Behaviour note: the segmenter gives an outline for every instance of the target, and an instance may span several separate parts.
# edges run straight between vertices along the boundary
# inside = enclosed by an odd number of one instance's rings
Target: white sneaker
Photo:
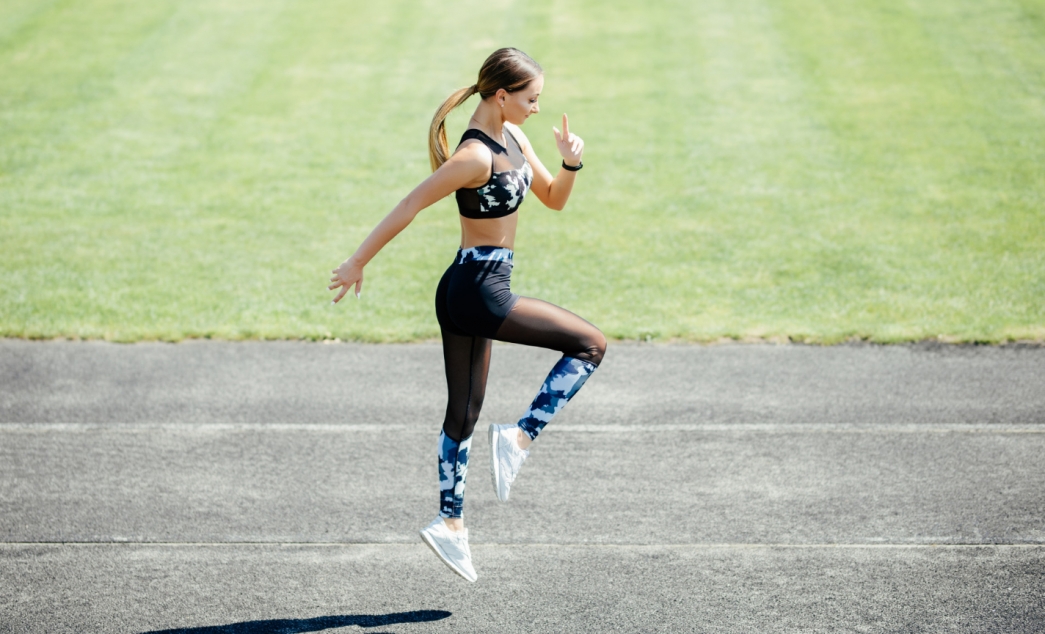
[[[490,424],[488,434],[491,450],[491,472],[494,486],[498,499],[502,502],[507,502],[511,485],[517,476],[523,462],[528,457],[529,452],[520,448],[518,444],[519,427],[515,424],[508,424],[502,425]]]
[[[420,531],[421,538],[439,557],[450,569],[468,581],[474,583],[477,579],[477,574],[471,562],[471,555],[468,540],[468,530],[454,531],[447,527],[442,517],[438,515],[433,522]]]

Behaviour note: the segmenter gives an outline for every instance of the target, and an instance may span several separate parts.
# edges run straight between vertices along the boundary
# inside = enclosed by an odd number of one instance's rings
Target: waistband
[[[513,250],[504,247],[482,246],[477,246],[466,249],[459,249],[457,254],[456,263],[459,264],[476,261],[501,261],[513,264]]]

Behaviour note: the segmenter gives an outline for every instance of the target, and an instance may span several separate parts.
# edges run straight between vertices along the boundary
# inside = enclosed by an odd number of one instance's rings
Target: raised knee
[[[597,366],[601,364],[607,348],[607,340],[601,331],[596,331],[597,333],[588,344],[585,351],[584,359]]]

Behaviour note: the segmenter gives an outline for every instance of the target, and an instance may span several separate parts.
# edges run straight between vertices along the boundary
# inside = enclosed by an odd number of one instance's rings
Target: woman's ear
[[[495,99],[498,105],[503,108],[507,97],[509,93],[503,88],[499,88],[495,94]]]

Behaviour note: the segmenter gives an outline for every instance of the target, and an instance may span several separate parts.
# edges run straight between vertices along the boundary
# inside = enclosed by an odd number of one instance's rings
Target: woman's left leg
[[[445,370],[448,392],[447,406],[439,442],[440,516],[457,522],[449,522],[458,525],[463,513],[463,503],[469,456],[473,432],[483,403],[491,353],[491,340],[482,337],[457,335],[444,330],[442,334]]]
[[[450,300],[455,277],[467,279],[458,263],[448,267],[437,288],[435,305],[437,320],[440,327],[448,395],[446,410],[438,444],[440,495],[440,515],[455,529],[462,528],[463,501],[471,437],[483,403],[491,354],[491,340],[461,327],[452,317]]]
[[[473,583],[478,576],[472,564],[467,531],[463,525],[463,500],[473,431],[483,403],[491,349],[490,339],[472,334],[458,326],[448,314],[448,293],[457,265],[452,265],[443,276],[436,293],[436,312],[441,331],[448,393],[447,406],[437,448],[439,473],[440,512],[433,522],[419,532],[423,540],[451,570]]]

